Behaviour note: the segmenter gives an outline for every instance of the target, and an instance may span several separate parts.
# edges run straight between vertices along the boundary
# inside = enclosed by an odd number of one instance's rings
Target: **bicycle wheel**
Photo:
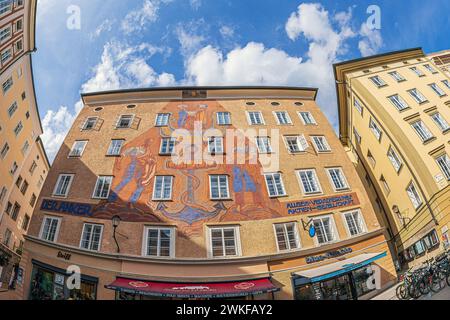
[[[396,290],[396,297],[400,300],[406,300],[408,297],[408,291],[404,283],[403,283],[397,287]]]
[[[446,277],[446,282],[449,287],[450,287],[450,273],[448,273]]]
[[[443,289],[443,287],[446,285],[443,283],[442,276],[439,272],[434,275],[433,274],[432,280],[429,286],[431,291],[434,293],[436,293]]]
[[[419,291],[421,295],[425,295],[429,293],[430,292],[429,277],[430,276],[425,276],[418,282],[417,286]]]
[[[411,284],[408,291],[409,295],[414,299],[417,299],[421,297],[421,292],[419,288],[420,283],[414,283],[416,284]]]

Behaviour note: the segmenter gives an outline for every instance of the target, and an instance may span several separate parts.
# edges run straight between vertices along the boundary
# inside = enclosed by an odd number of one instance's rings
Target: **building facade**
[[[380,220],[386,228],[391,248],[397,255],[398,267],[410,268],[442,252],[449,245],[450,201],[449,123],[450,119],[450,92],[449,77],[439,68],[419,48],[396,52],[340,63],[334,66],[337,85],[340,121],[340,139],[354,163],[369,195]]]
[[[165,88],[83,94],[84,106],[73,125],[55,159],[34,212],[21,263],[25,271],[23,284],[20,288],[24,299],[150,299],[165,298],[328,299],[365,299],[396,280],[396,273],[384,234],[361,181],[331,127],[315,102],[317,90],[305,88],[273,87],[206,87],[202,88]],[[81,286],[68,286],[74,271],[81,273]]]
[[[443,72],[447,74],[447,76],[450,76],[450,50],[445,50],[440,52],[428,54],[428,56],[433,62],[436,66],[440,68]]]
[[[18,268],[18,263],[23,249],[24,235],[27,231],[36,202],[49,169],[49,164],[40,137],[42,133],[42,128],[36,103],[33,81],[31,55],[34,50],[34,21],[36,1],[4,1],[0,2],[0,52],[1,56],[0,73],[0,216],[0,299],[4,299],[14,295],[13,289],[17,278],[23,270]]]

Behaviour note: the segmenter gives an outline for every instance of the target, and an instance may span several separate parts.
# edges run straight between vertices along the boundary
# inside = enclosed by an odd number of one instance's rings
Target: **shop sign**
[[[346,247],[340,249],[328,252],[322,255],[316,256],[311,256],[306,258],[306,263],[310,264],[313,263],[323,261],[323,260],[335,258],[344,255],[353,251],[351,247]]]
[[[40,209],[44,211],[59,213],[76,215],[79,216],[92,216],[93,214],[92,205],[89,204],[60,201],[45,199],[42,202]]]
[[[359,200],[356,193],[342,195],[336,196],[326,197],[304,200],[295,202],[291,202],[286,204],[286,209],[290,215],[296,214],[309,213],[313,213],[325,211],[333,209],[347,207],[357,205],[359,204]]]
[[[59,251],[57,255],[57,258],[59,258],[69,261],[71,258],[71,254],[67,253],[62,253],[64,252]]]

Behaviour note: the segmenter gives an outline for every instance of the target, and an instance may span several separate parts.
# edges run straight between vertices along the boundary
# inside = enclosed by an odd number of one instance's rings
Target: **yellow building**
[[[34,40],[35,15],[36,1],[4,1],[0,2],[0,120],[0,272],[0,299],[10,297],[13,291],[6,292],[15,279],[21,280],[22,269],[18,269],[18,263],[23,249],[24,235],[27,231],[36,202],[49,169],[49,164],[40,137],[42,129],[36,102],[33,82],[31,54],[35,49]]]
[[[367,299],[395,281],[396,273],[384,234],[362,184],[335,133],[316,103],[317,89],[290,87],[194,87],[190,88],[154,88],[83,94],[84,106],[74,123],[55,159],[34,213],[21,264],[25,270],[24,284],[19,289],[25,299],[133,299],[176,298],[321,299]],[[82,284],[80,288],[64,288],[71,266],[79,266]],[[178,147],[189,159],[177,161]],[[373,275],[376,285],[370,285]]]
[[[428,54],[428,56],[434,63],[437,66],[444,72],[449,76],[450,76],[450,50],[445,50],[440,52]]]
[[[419,264],[424,260],[442,252],[449,245],[450,209],[450,164],[449,160],[450,148],[449,144],[450,130],[450,88],[448,76],[427,57],[420,48],[417,48],[359,59],[334,65],[337,87],[340,123],[340,139],[352,159],[373,203],[380,220],[386,226],[392,249],[398,253],[399,265],[406,267]]]

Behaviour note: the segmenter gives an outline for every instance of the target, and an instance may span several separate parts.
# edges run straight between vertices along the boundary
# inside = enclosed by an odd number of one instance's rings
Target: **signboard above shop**
[[[336,196],[307,199],[295,202],[290,202],[286,204],[286,209],[288,210],[288,214],[293,215],[295,214],[314,213],[352,206],[359,205],[360,203],[356,193],[352,193],[350,194],[345,194]]]

